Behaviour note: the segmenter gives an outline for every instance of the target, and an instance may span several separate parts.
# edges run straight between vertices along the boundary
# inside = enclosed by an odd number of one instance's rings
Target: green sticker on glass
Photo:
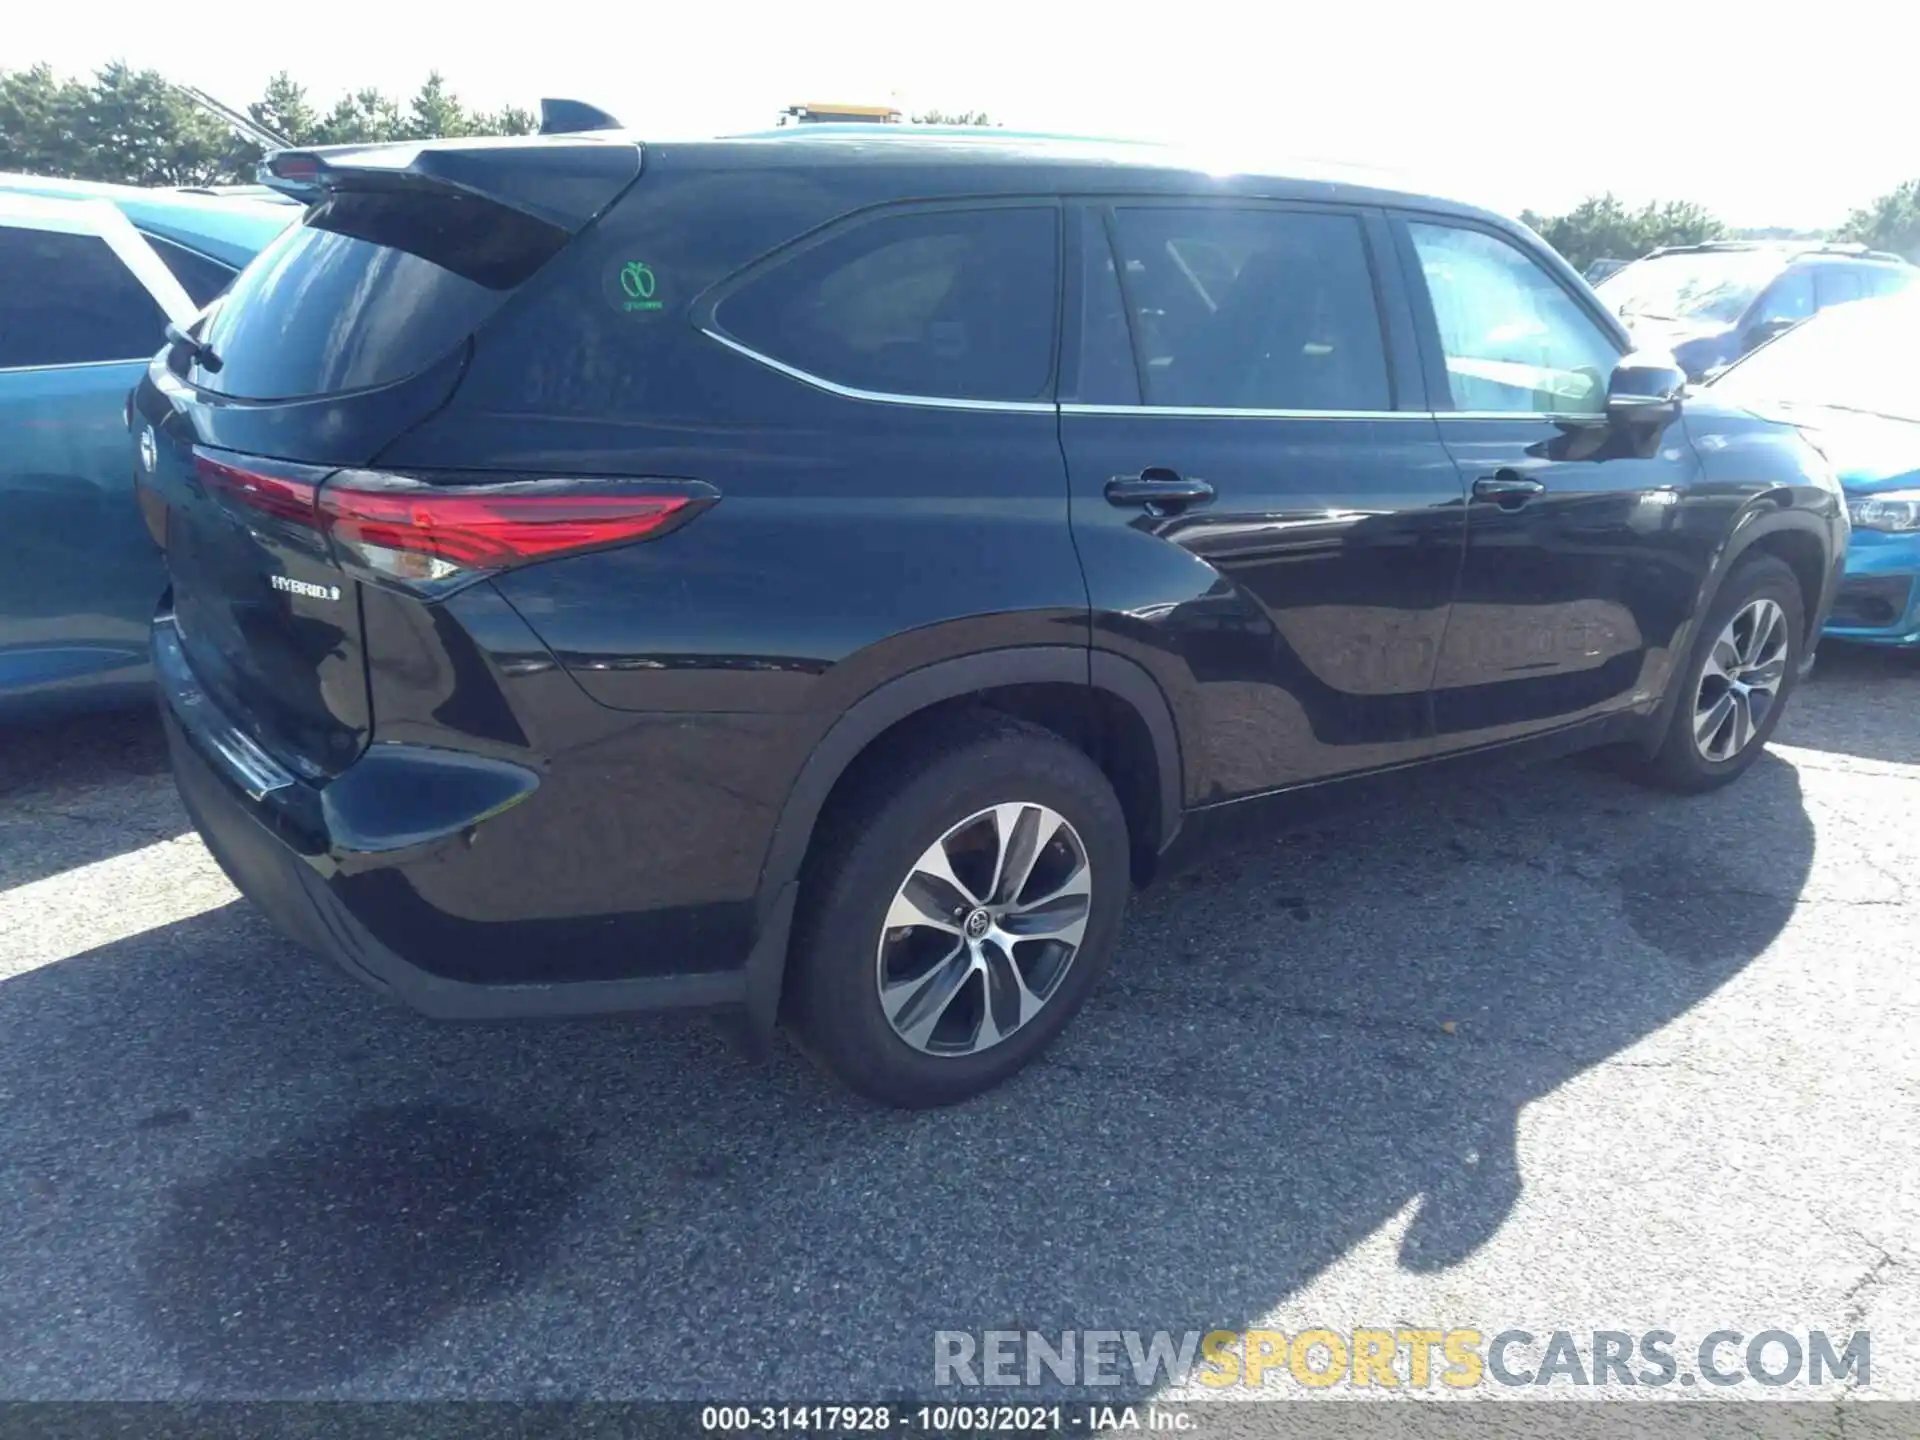
[[[624,263],[618,271],[618,284],[622,308],[628,312],[655,311],[663,309],[663,302],[656,298],[657,282],[653,270],[645,263],[634,259]]]

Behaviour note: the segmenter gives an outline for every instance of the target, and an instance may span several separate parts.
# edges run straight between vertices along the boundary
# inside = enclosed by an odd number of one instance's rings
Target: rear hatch
[[[629,141],[557,137],[524,141],[330,148],[275,157],[322,186],[322,199],[251,264],[191,337],[156,359],[137,401],[156,443],[142,446],[143,502],[167,556],[176,625],[189,663],[213,699],[273,756],[309,780],[336,775],[365,749],[373,725],[363,644],[362,584],[388,584],[424,604],[485,570],[486,538],[458,534],[460,518],[437,512],[438,540],[400,532],[429,518],[410,500],[435,478],[383,476],[372,469],[384,448],[443,405],[458,385],[472,334],[638,176],[641,151]],[[436,547],[466,547],[449,562]]]

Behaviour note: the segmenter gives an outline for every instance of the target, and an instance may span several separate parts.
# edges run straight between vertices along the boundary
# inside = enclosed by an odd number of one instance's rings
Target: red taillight
[[[443,493],[429,489],[407,492],[359,490],[348,486],[330,486],[322,493],[321,508],[335,540],[356,548],[369,547],[433,557],[457,567],[491,569],[575,550],[639,539],[660,529],[691,500],[686,496],[565,494]]]
[[[196,449],[195,466],[207,490],[255,511],[324,534],[340,567],[436,594],[474,577],[532,561],[654,537],[677,527],[719,498],[712,487],[696,482],[607,479],[521,479],[497,481],[462,475],[459,483],[360,470],[332,470],[248,457],[239,465]]]
[[[405,478],[349,472],[328,483],[318,496],[321,516],[341,563],[363,567],[381,577],[409,584],[434,586],[518,564],[653,537],[678,526],[714,499],[710,487],[623,481],[540,480],[470,485],[430,484]]]
[[[197,450],[194,467],[207,489],[248,507],[283,520],[310,525],[315,522],[315,496],[327,470],[252,460],[244,467],[216,460]]]
[[[279,179],[297,182],[312,182],[318,178],[320,168],[318,160],[311,155],[284,152],[272,156],[268,163],[269,172]]]

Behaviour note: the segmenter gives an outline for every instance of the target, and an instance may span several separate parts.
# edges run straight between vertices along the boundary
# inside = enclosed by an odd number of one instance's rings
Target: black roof
[[[1512,220],[1467,203],[1403,183],[1384,173],[1311,161],[1279,161],[1242,154],[1243,147],[1206,148],[1093,137],[1048,135],[986,128],[853,125],[815,125],[706,140],[644,142],[648,157],[691,168],[914,172],[913,189],[924,198],[977,193],[1192,193],[1196,191],[1286,200],[1338,200],[1349,203],[1392,205],[1484,219],[1513,229]]]

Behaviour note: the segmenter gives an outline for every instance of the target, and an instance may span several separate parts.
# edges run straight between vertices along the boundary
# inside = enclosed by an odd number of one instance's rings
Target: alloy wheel
[[[964,1056],[990,1049],[1029,1023],[1056,993],[1080,948],[1090,915],[1092,879],[1086,849],[1075,829],[1060,813],[1040,804],[1007,802],[973,814],[947,830],[916,861],[890,903],[877,949],[876,978],[882,1010],[895,1034],[914,1049],[932,1055]]]
[[[1694,706],[1693,727],[1696,749],[1707,762],[1721,763],[1734,758],[1749,746],[1777,702],[1787,669],[1789,629],[1783,609],[1775,600],[1762,597],[1749,602],[1734,615],[1712,646],[1701,675]]]

